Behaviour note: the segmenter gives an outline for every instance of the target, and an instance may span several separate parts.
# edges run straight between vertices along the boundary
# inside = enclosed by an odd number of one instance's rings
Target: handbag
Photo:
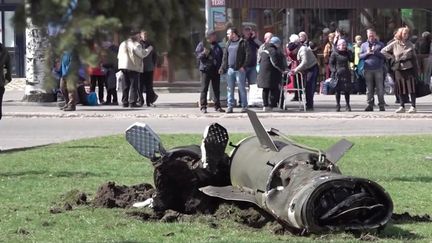
[[[336,88],[336,87],[338,83],[338,79],[336,78],[330,78],[329,82],[327,83],[329,83],[329,87],[333,89]]]
[[[88,105],[93,106],[97,106],[98,104],[98,100],[97,96],[95,92],[91,92],[87,95],[87,99]]]
[[[263,105],[262,92],[263,89],[258,87],[258,85],[256,84],[251,84],[249,87],[248,100],[248,104],[251,106],[261,106]]]
[[[425,82],[419,78],[417,76],[415,86],[416,97],[418,98],[426,96],[430,94],[431,94],[431,90],[430,85],[429,83]]]
[[[410,69],[414,67],[412,61],[410,60],[401,60],[399,63],[399,69],[402,70],[406,70]]]

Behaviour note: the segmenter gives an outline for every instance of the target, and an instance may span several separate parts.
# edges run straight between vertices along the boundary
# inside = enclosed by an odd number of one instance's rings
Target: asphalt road
[[[5,150],[37,146],[79,139],[119,134],[123,134],[126,129],[135,122],[145,122],[157,133],[202,133],[206,125],[217,122],[227,128],[230,133],[252,133],[253,129],[246,117],[231,118],[207,118],[203,117],[193,118],[88,118],[19,118],[9,117],[0,121],[0,149]],[[428,119],[394,119],[388,118],[364,119],[318,118],[281,118],[269,117],[260,120],[266,128],[276,128],[288,135],[325,136],[371,136],[405,134],[432,134],[432,121]]]

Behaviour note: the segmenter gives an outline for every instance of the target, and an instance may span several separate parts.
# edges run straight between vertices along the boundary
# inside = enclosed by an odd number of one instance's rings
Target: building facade
[[[366,29],[375,28],[381,40],[386,41],[393,38],[393,33],[398,27],[406,25],[412,29],[412,34],[420,36],[423,31],[432,31],[432,2],[425,0],[364,0],[360,1],[356,0],[242,0],[208,0],[210,9],[225,6],[226,22],[238,27],[245,25],[254,25],[260,35],[270,31],[285,39],[293,33],[304,31],[309,34],[310,39],[319,39],[323,29],[328,28],[332,31],[337,27],[343,29],[352,41],[357,34],[365,36]],[[219,31],[219,23],[215,22],[215,17],[210,15],[212,25],[208,27]]]
[[[23,32],[16,31],[13,25],[12,20],[15,14],[16,9],[18,4],[24,3],[24,0],[0,0],[0,41],[9,52],[11,57],[12,75],[15,77],[25,77],[25,37],[25,33]]]

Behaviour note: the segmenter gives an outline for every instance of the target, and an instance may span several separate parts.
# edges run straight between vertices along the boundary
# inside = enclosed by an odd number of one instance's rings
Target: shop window
[[[20,4],[24,3],[24,0],[3,0],[3,3],[8,4]]]
[[[4,14],[4,19],[5,23],[4,25],[5,29],[4,38],[5,38],[3,43],[5,47],[15,47],[15,28],[14,30],[12,19],[14,15],[14,12],[12,11],[5,11]]]
[[[264,10],[263,22],[264,26],[271,26],[273,23],[273,12],[274,11],[268,9]]]

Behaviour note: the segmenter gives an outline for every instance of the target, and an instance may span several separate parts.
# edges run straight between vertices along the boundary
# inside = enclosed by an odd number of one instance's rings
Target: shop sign
[[[225,0],[211,0],[211,5],[212,7],[216,7],[225,6]]]

